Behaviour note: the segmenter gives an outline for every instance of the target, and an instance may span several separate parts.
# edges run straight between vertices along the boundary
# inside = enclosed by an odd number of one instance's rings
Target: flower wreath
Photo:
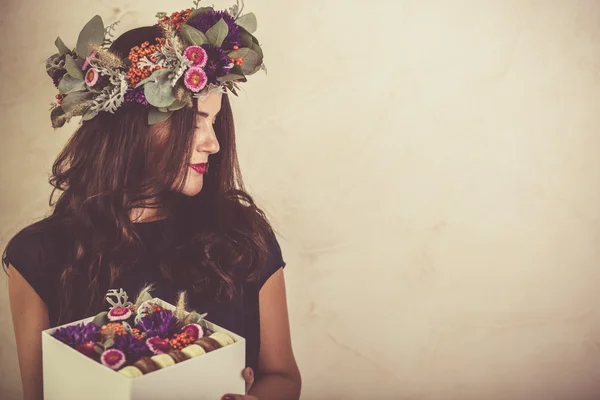
[[[200,0],[194,0],[194,8],[172,13],[169,17],[164,11],[156,14],[158,21],[155,26],[160,27],[164,33],[163,37],[141,43],[130,50],[126,60],[109,51],[117,21],[105,28],[101,17],[96,15],[84,26],[79,35],[75,49],[70,50],[59,37],[54,41],[59,52],[51,56],[46,63],[46,71],[59,91],[51,110],[52,128],[59,128],[76,116],[82,116],[82,121],[90,120],[103,111],[113,113],[125,103],[138,103],[148,108],[148,121],[150,125],[166,120],[173,111],[193,105],[192,98],[205,96],[211,89],[228,90],[237,96],[238,82],[246,82],[246,77],[266,68],[263,62],[263,53],[258,41],[253,35],[258,24],[254,13],[242,14],[244,3],[239,1],[227,10],[216,11],[211,7],[198,7]]]

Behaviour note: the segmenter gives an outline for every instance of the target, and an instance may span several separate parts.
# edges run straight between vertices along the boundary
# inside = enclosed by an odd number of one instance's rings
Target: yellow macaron
[[[138,377],[143,376],[143,374],[141,370],[134,366],[127,366],[117,371],[120,373],[130,378],[134,378]]]
[[[157,355],[151,357],[151,358],[159,368],[165,368],[169,366],[175,365],[175,361],[174,360],[170,355],[166,354],[159,354]]]
[[[215,340],[223,347],[230,345],[235,343],[234,339],[232,338],[227,334],[223,332],[219,331],[217,331],[210,335],[209,337]]]
[[[185,354],[188,358],[191,358],[199,356],[206,354],[206,351],[200,346],[196,344],[192,344],[192,345],[187,346],[180,351]]]

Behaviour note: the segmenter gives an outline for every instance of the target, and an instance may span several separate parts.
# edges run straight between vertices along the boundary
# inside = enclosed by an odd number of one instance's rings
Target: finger
[[[222,400],[258,400],[258,398],[254,396],[246,395],[227,394],[222,397]]]
[[[246,394],[248,393],[250,389],[254,382],[254,373],[252,369],[253,368],[245,368],[242,373],[242,375],[245,381],[245,388]]]

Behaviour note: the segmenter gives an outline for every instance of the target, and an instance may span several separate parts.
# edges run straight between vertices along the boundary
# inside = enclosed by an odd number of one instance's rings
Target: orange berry
[[[239,48],[239,46],[235,45],[233,47],[234,50],[238,50]]]

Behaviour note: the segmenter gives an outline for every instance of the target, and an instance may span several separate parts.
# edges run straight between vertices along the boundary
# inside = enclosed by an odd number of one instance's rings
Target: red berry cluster
[[[158,23],[160,25],[167,25],[165,24],[171,25],[174,29],[179,30],[181,25],[186,23],[192,11],[191,9],[187,9],[182,11],[172,13],[171,16],[166,16],[161,19]]]
[[[185,333],[178,333],[174,334],[173,338],[169,340],[170,346],[177,350],[180,350],[195,341],[195,339],[189,336],[184,332]]]
[[[243,63],[243,59],[244,58],[240,57],[236,59],[232,58],[229,60],[237,65],[241,66]],[[239,48],[239,46],[235,45],[233,46],[233,50],[238,50]]]
[[[136,46],[130,50],[128,58],[131,62],[131,66],[127,73],[127,76],[131,85],[134,86],[141,81],[149,77],[153,72],[163,68],[159,66],[152,68],[148,66],[140,67],[138,65],[140,59],[145,57],[150,61],[154,63],[158,60],[156,58],[153,54],[165,44],[165,38],[155,38],[155,44],[151,44],[147,41],[141,44],[141,46]]]

